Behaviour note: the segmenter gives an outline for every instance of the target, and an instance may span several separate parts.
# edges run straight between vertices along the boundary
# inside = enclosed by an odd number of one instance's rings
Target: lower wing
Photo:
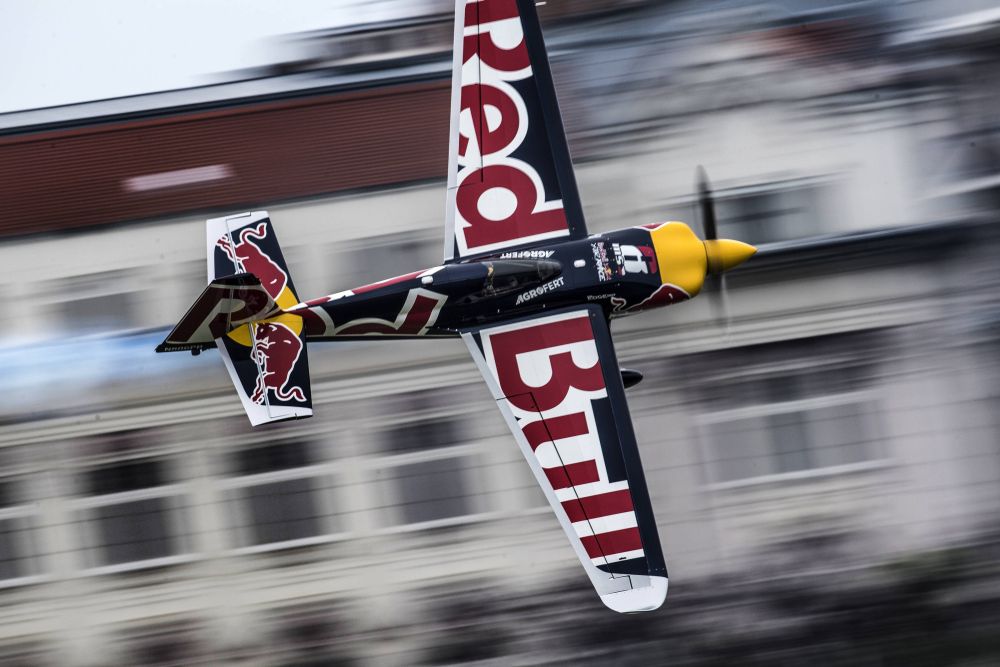
[[[462,335],[528,463],[600,597],[608,607],[621,613],[656,610],[666,598],[668,578],[607,321],[598,305],[546,313],[501,324],[465,331]]]

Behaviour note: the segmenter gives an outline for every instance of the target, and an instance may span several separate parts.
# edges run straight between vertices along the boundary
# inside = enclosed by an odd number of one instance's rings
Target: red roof
[[[133,119],[0,137],[0,235],[8,236],[167,216],[196,211],[246,209],[277,201],[446,176],[449,111],[449,81],[443,80],[287,100],[257,102],[208,111],[167,113],[155,118]]]

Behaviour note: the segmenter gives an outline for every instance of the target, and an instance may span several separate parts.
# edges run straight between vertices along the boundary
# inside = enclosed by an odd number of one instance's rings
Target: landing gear
[[[636,385],[641,382],[644,376],[640,371],[631,369],[622,368],[620,372],[621,372],[622,381],[625,389],[628,389]]]

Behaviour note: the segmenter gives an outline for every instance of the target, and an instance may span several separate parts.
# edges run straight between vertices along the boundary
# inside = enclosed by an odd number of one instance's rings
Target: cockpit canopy
[[[558,262],[550,260],[497,260],[484,262],[487,267],[487,275],[485,289],[498,295],[520,290],[544,282],[557,275],[561,272],[561,266]]]
[[[487,272],[481,289],[471,293],[459,300],[460,303],[474,303],[482,300],[525,290],[538,285],[558,275],[562,268],[559,262],[551,260],[529,259],[498,259],[480,262]]]

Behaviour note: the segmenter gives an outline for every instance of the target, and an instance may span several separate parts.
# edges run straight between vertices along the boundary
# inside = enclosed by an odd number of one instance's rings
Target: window
[[[23,494],[27,489],[23,478],[7,478],[0,480],[0,586],[21,583],[26,583],[39,574],[40,566],[37,556],[36,532],[37,518],[35,508]]]
[[[127,286],[136,284],[137,278],[136,272],[123,270],[75,276],[51,282],[51,292],[55,300],[51,305],[58,315],[64,330],[79,335],[99,333],[113,333],[138,327],[140,323],[138,308],[141,292],[123,291]]]
[[[396,497],[395,517],[391,521],[397,524],[417,524],[459,517],[474,513],[472,498],[469,493],[468,474],[474,463],[469,457],[453,457],[400,464],[382,469],[379,475],[384,491],[381,497]]]
[[[172,622],[162,622],[152,626],[126,628],[117,638],[127,663],[152,667],[160,666],[165,667],[204,663],[203,655],[199,655],[201,646],[198,640],[199,628],[197,624],[188,620],[179,619]]]
[[[455,418],[442,416],[437,418],[405,423],[392,426],[383,431],[383,450],[387,452],[398,453],[444,447],[458,444],[462,438],[462,426],[460,420]]]
[[[161,558],[173,555],[175,551],[167,520],[169,505],[164,498],[151,498],[97,507],[93,511],[94,520],[98,528],[103,551],[103,564],[110,565]]]
[[[107,333],[131,329],[137,326],[134,312],[133,293],[122,293],[70,299],[58,305],[67,331],[79,335],[95,333]]]
[[[315,542],[337,530],[335,513],[330,509],[326,499],[327,492],[332,488],[331,476],[316,465],[315,444],[307,441],[283,441],[270,443],[235,452],[232,456],[233,478],[228,481],[226,494],[236,530],[235,543],[238,548],[272,548],[302,546]]]
[[[268,627],[264,628],[271,640],[273,646],[279,647],[271,657],[273,664],[330,665],[349,665],[357,663],[345,650],[349,650],[341,639],[351,632],[346,622],[348,612],[339,608],[335,603],[325,601],[313,603],[301,603],[286,607],[268,609],[266,614]]]
[[[79,485],[84,498],[76,502],[85,532],[89,567],[107,567],[116,569],[167,564],[186,549],[182,530],[184,509],[180,491],[168,483],[168,465],[165,460],[152,458],[117,461],[92,467],[79,474]]]
[[[876,417],[863,396],[844,395],[825,399],[814,399],[797,404],[776,404],[755,408],[756,416],[740,417],[725,413],[713,415],[704,421],[711,481],[720,483],[770,475],[854,464],[878,458]]]
[[[243,487],[232,495],[243,503],[251,521],[245,545],[257,545],[287,542],[313,537],[322,534],[319,515],[311,479],[295,479]]]
[[[440,387],[433,390],[399,394],[384,399],[380,404],[387,413],[396,415],[395,423],[380,426],[376,441],[379,450],[370,466],[374,478],[371,483],[380,502],[384,525],[397,527],[414,524],[425,527],[458,523],[462,517],[481,512],[485,504],[477,492],[482,486],[476,482],[477,468],[481,463],[477,444],[468,442],[468,425],[464,413],[467,409],[467,387]]]
[[[872,387],[875,363],[868,357],[875,340],[855,335],[769,345],[717,354],[699,369],[687,371],[699,380],[699,402],[705,411],[699,418],[707,480],[712,483],[730,483],[748,479],[860,464],[882,458],[880,409],[876,391]],[[739,355],[743,361],[729,368],[744,368],[742,377],[727,377],[710,369],[730,355]]]
[[[385,398],[380,403],[382,414],[396,414],[396,421],[385,426],[379,434],[377,442],[382,452],[394,454],[419,451],[425,451],[462,444],[466,436],[465,422],[462,415],[456,413],[456,406],[461,409],[463,402],[462,390],[454,388],[436,388],[432,392],[422,391],[407,393]],[[380,422],[384,424],[384,418],[380,417]]]
[[[719,223],[719,237],[724,238],[733,238],[756,244],[814,236],[832,231],[826,224],[824,217],[825,212],[824,199],[828,185],[815,181],[805,180],[770,184],[764,186],[719,192],[716,197]]]

